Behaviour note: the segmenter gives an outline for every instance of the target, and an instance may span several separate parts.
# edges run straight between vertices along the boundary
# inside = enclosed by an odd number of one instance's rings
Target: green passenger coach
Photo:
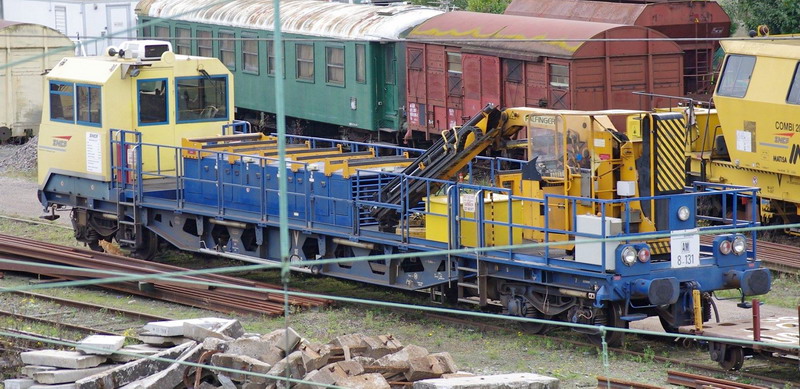
[[[442,12],[438,10],[416,6],[383,7],[301,0],[281,1],[281,16],[283,37],[285,93],[286,115],[295,120],[289,123],[293,130],[307,135],[365,137],[371,138],[383,132],[396,133],[403,128],[405,100],[404,45],[397,40],[419,23]],[[235,77],[235,102],[237,117],[247,120],[261,128],[271,126],[276,108],[274,87],[276,74],[273,38],[273,5],[271,0],[237,0],[221,3],[215,0],[142,0],[137,6],[140,35],[146,39],[170,40],[177,54],[217,57],[228,67]],[[307,130],[304,121],[314,122]]]

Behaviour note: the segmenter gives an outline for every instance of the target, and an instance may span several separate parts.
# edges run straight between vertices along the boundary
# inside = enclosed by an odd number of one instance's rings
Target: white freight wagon
[[[93,1],[79,0],[3,0],[3,19],[40,24],[56,29],[77,42],[79,37],[79,55],[84,53],[91,56],[104,54],[108,46],[117,46],[124,41],[136,39],[136,17],[134,10],[137,1],[123,0],[97,0]]]
[[[41,25],[0,20],[0,141],[5,141],[13,137],[29,137],[38,133],[41,116],[44,87],[44,73],[55,66],[62,58],[74,56],[74,43],[63,34],[51,28]]]

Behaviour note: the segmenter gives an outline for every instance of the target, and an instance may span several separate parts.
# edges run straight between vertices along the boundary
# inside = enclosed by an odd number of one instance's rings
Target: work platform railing
[[[744,207],[742,203],[756,204],[758,189],[719,184],[695,183],[681,194],[608,200],[551,194],[536,199],[515,194],[511,189],[473,183],[413,177],[389,171],[361,169],[348,179],[350,196],[315,193],[315,182],[326,177],[316,164],[287,160],[286,177],[294,181],[288,191],[290,227],[304,230],[325,232],[356,241],[362,240],[406,245],[420,249],[491,247],[484,254],[512,261],[532,261],[592,271],[603,271],[613,258],[606,258],[605,244],[645,242],[669,237],[669,231],[637,232],[630,218],[636,202],[655,200],[678,201],[694,204],[711,199],[721,204],[723,212],[718,215],[696,215],[698,233],[755,227],[758,223],[757,207]],[[254,155],[142,143],[137,132],[112,130],[111,138],[113,185],[124,199],[143,205],[183,211],[187,210],[219,219],[228,219],[260,226],[278,225],[277,184],[270,186],[265,178],[273,175],[281,180],[277,159]],[[526,236],[541,236],[540,242],[550,242],[554,236],[600,241],[604,247],[600,264],[578,263],[564,259],[562,250],[555,256],[550,244],[543,245],[541,254],[529,254],[509,246],[537,243]],[[615,235],[605,230],[605,222],[599,235],[576,231],[579,204],[594,204],[602,221],[610,217],[612,208],[621,209],[622,234]],[[421,202],[392,204],[384,203],[378,194],[383,185],[399,176],[401,185],[397,186],[402,196],[412,182],[424,181],[427,193]],[[373,144],[304,137],[292,138],[318,147],[334,143],[354,152],[374,147],[376,155],[398,155],[422,151],[390,145]],[[524,161],[479,157],[468,164],[469,180],[474,182],[476,172],[482,169],[491,182],[510,166],[522,166]],[[381,232],[363,211],[385,206],[398,212],[401,221],[395,233]],[[429,227],[436,219],[447,230],[444,238],[435,239],[426,230],[423,238],[413,220],[424,220]],[[542,209],[541,226],[514,220],[524,204],[527,209]],[[503,207],[504,218],[487,214],[487,208],[497,210]],[[753,235],[747,258],[754,259],[755,239]],[[146,168],[142,164],[143,154],[153,157]],[[322,217],[320,209],[326,209],[333,217]],[[553,220],[560,220],[565,227],[554,227]],[[565,216],[556,215],[555,208],[560,208]],[[184,155],[195,155],[191,160]],[[253,182],[252,177],[262,178]]]

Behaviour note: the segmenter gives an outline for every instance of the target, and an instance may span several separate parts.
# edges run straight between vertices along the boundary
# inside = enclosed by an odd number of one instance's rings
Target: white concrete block
[[[35,384],[33,379],[27,378],[23,378],[21,379],[8,379],[3,381],[4,387],[6,389],[27,389]]]
[[[66,384],[48,385],[34,385],[29,388],[30,389],[76,389],[76,385],[73,383],[64,383]]]
[[[50,384],[73,383],[81,378],[88,377],[112,368],[116,367],[116,365],[103,365],[93,368],[69,370],[53,370],[34,373],[34,380],[41,384]]]
[[[413,389],[493,389],[497,388],[508,389],[559,389],[559,381],[557,378],[529,373],[520,373],[518,374],[511,374],[467,377],[430,379],[414,382]]]
[[[83,369],[97,366],[107,361],[107,357],[92,355],[88,355],[75,351],[49,350],[37,350],[21,353],[21,358],[24,364],[50,366],[71,369]]]
[[[188,323],[205,328],[211,328],[216,325],[221,326],[228,323],[230,319],[216,318],[199,318],[197,319],[192,319],[152,322],[148,323],[142,328],[148,333],[154,335],[171,337],[172,336],[183,336],[184,334],[183,324],[188,322]]]
[[[82,351],[87,354],[96,355],[109,355],[118,350],[124,345],[125,340],[125,336],[97,335],[92,335],[80,341],[76,347],[77,350]]]
[[[33,378],[33,374],[38,372],[52,370],[56,370],[56,368],[51,366],[26,365],[21,368],[21,374],[29,378]]]

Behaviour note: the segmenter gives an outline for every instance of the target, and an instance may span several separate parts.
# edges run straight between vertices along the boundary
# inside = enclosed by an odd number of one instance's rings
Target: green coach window
[[[259,74],[259,43],[257,35],[242,33],[242,56],[243,70],[248,73]]]
[[[302,80],[307,80],[314,81],[314,56],[313,45],[309,44],[296,44],[296,58],[297,64],[296,71],[297,79]]]
[[[176,48],[176,54],[191,55],[191,30],[188,28],[179,28],[181,27],[175,29],[176,33],[176,38],[175,42]]]
[[[219,44],[219,58],[223,63],[227,67],[232,70],[235,70],[236,65],[235,52],[235,37],[234,33],[228,32],[218,32],[218,38],[220,39]]]
[[[267,41],[267,73],[271,75],[275,75],[275,59],[274,42],[270,40],[271,41]]]
[[[203,30],[197,30],[197,39],[198,55],[202,57],[213,57],[212,35],[211,31]]]
[[[169,40],[170,36],[169,26],[155,26],[155,37],[162,40]]]
[[[180,123],[190,122],[211,121],[227,120],[228,116],[227,95],[227,76],[198,76],[196,77],[190,77],[176,78],[177,112],[176,121]]]
[[[167,79],[152,79],[148,80],[137,80],[138,107],[138,121],[140,126],[164,124],[168,124],[167,113],[167,98],[168,94],[167,87]]]
[[[366,46],[363,44],[355,44],[356,64],[356,82],[361,83],[366,83]]]
[[[344,53],[345,51],[344,47],[326,47],[326,82],[330,84],[341,86],[345,85],[345,73],[344,68],[345,64]]]

